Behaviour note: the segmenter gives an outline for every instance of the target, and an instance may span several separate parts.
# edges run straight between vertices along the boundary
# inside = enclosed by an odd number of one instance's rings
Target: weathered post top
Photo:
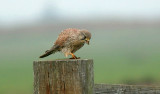
[[[33,65],[34,73],[34,94],[93,94],[94,90],[94,81],[93,64],[93,60],[91,59],[63,59],[63,60],[45,61],[34,61]]]

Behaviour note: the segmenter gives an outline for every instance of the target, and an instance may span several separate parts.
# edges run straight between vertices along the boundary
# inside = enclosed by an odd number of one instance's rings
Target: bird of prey
[[[40,58],[43,58],[50,55],[60,51],[67,57],[69,55],[73,56],[72,57],[72,58],[69,59],[80,59],[78,58],[73,54],[82,47],[83,47],[85,43],[89,45],[89,42],[91,38],[91,33],[86,30],[77,29],[73,28],[69,28],[64,30],[59,34],[59,35],[53,46],[42,55],[41,54]]]

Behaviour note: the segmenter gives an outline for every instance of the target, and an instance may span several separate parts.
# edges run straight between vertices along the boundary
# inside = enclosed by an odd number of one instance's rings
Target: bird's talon
[[[68,58],[71,59],[80,59],[80,57],[71,57],[73,58]]]

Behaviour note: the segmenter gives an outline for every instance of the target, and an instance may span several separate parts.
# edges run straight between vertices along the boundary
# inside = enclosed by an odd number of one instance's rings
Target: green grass
[[[142,84],[149,83],[156,84],[160,82],[160,73],[159,69],[160,63],[160,36],[159,38],[160,33],[160,29],[146,28],[148,29],[132,29],[110,30],[90,30],[92,34],[91,44],[88,46],[86,45],[75,54],[83,58],[90,58],[94,59],[94,63],[95,83],[101,83],[120,84],[124,83],[129,84]],[[54,40],[56,40],[58,32],[52,32],[30,33],[24,32],[26,33],[18,33],[14,34],[14,33],[6,35],[0,35],[0,94],[31,94],[33,91],[33,75],[32,62],[35,60],[41,60],[37,57],[52,46]],[[55,55],[52,55],[42,60],[53,60],[59,58],[64,58],[64,55],[60,53],[56,53]]]

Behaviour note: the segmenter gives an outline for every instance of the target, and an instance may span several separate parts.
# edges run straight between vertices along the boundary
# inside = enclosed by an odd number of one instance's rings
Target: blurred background
[[[83,59],[88,58],[94,59],[94,63],[95,83],[120,84],[129,84],[152,85],[159,85],[160,81],[160,11],[160,0],[80,0],[33,0],[0,0],[0,94],[32,94],[33,90],[33,70],[32,66],[34,60],[53,60],[61,58],[65,58],[63,54],[57,53],[46,58],[42,59],[37,58],[52,46],[58,35],[61,31],[67,28],[74,28],[85,29],[89,30],[92,34],[92,38],[89,46],[87,44],[75,54]]]

